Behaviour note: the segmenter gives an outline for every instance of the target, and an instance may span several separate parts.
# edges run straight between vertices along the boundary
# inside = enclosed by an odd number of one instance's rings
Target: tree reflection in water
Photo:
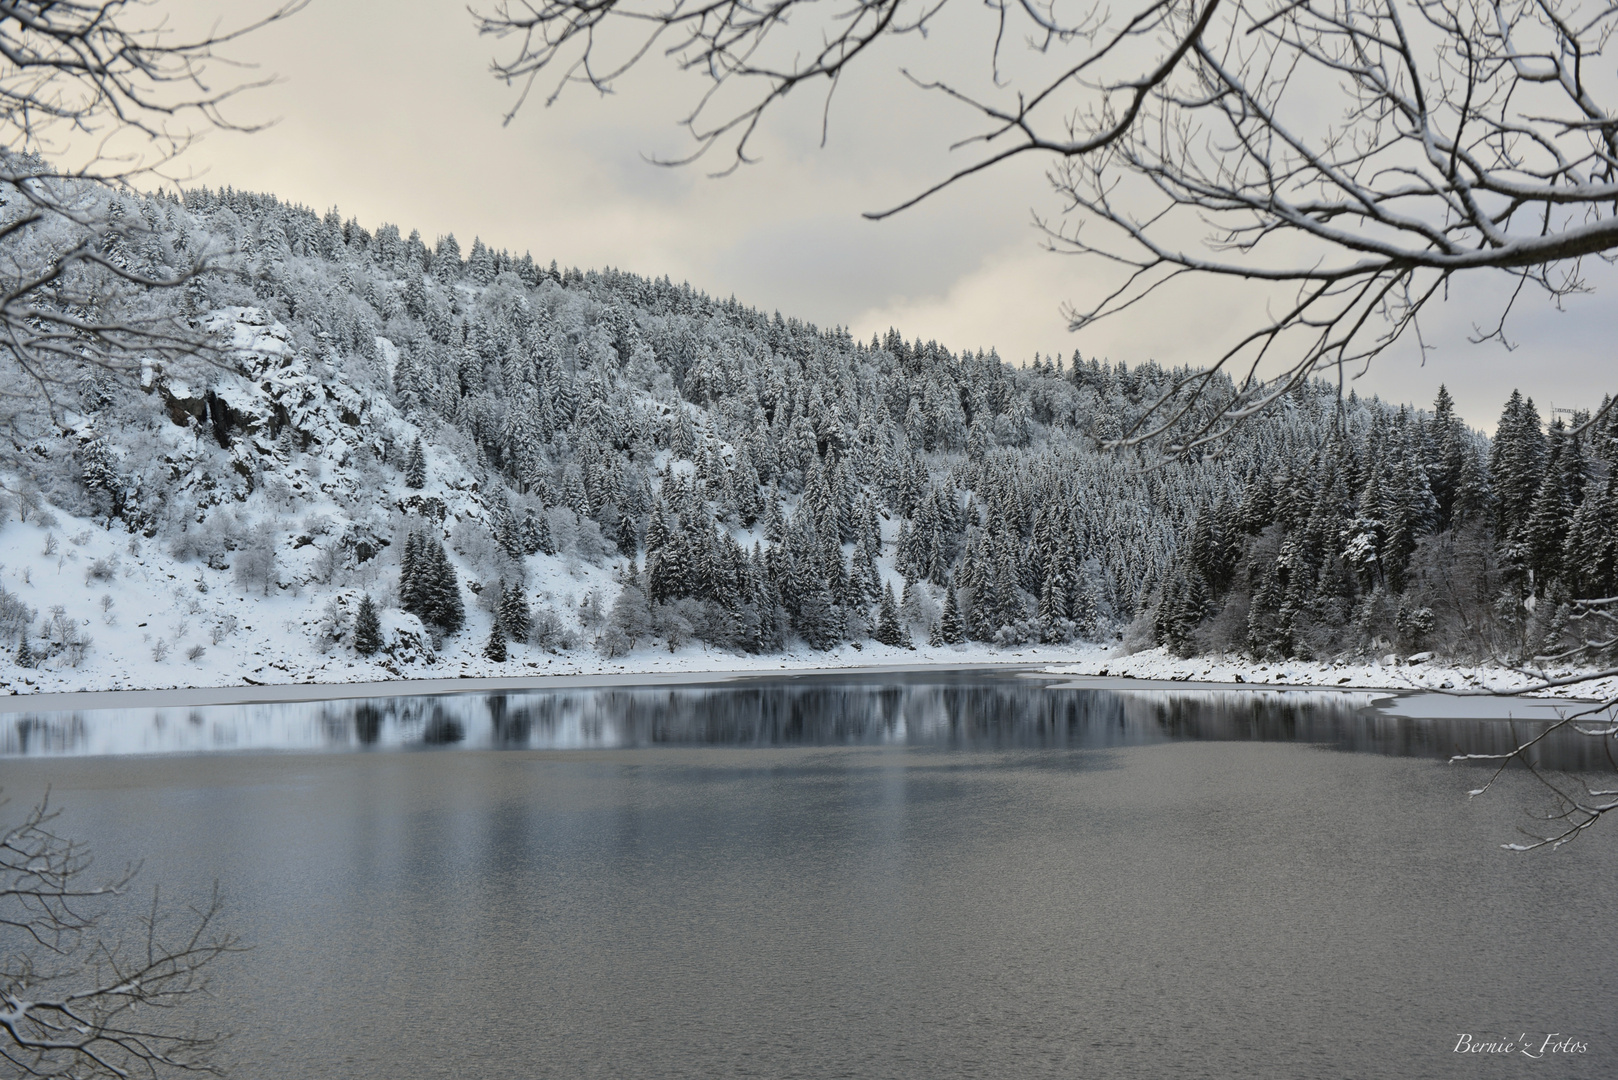
[[[160,710],[123,710],[14,714],[0,728],[0,752],[8,756],[444,746],[533,749],[606,748],[664,745],[751,746],[905,745],[969,749],[1101,748],[1184,740],[1305,742],[1349,751],[1445,759],[1456,753],[1502,752],[1519,743],[1510,723],[1459,716],[1410,718],[1385,715],[1364,693],[1301,690],[1103,689],[997,675],[947,673],[937,676],[834,676],[747,680],[715,685],[614,687],[217,706],[193,710],[186,725],[167,724]],[[1539,767],[1567,771],[1597,770],[1607,764],[1593,741],[1572,736],[1549,740],[1540,749]]]

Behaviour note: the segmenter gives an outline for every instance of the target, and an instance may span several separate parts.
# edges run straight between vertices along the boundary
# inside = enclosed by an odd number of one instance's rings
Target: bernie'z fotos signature
[[[1534,1060],[1560,1054],[1582,1054],[1587,1052],[1588,1043],[1558,1032],[1544,1034],[1542,1039],[1537,1036],[1531,1038],[1523,1033],[1514,1040],[1502,1037],[1480,1037],[1467,1033],[1459,1033],[1453,1052],[1497,1055],[1502,1054],[1521,1054]]]

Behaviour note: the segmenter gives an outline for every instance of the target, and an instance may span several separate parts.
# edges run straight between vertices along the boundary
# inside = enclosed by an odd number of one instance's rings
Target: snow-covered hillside
[[[235,307],[211,313],[206,325],[227,344],[236,369],[213,372],[205,391],[149,365],[140,382],[167,422],[150,425],[140,448],[162,465],[157,477],[166,503],[196,509],[178,532],[130,529],[126,520],[77,516],[32,496],[22,518],[0,526],[0,584],[12,597],[10,630],[22,641],[18,605],[35,614],[26,665],[5,682],[13,692],[437,676],[488,666],[480,652],[494,617],[476,606],[491,564],[483,547],[454,548],[455,537],[485,540],[476,530],[490,519],[476,479],[458,459],[427,446],[424,483],[409,489],[398,471],[375,464],[396,445],[410,445],[423,434],[383,396],[354,387],[341,373],[319,371],[288,342],[288,330],[258,309]],[[551,650],[514,647],[509,670],[531,670],[582,639],[596,613],[610,607],[627,563],[584,560],[572,549],[524,558],[528,597],[558,621]],[[389,555],[395,534],[412,526],[434,530],[448,543],[472,613],[467,630],[446,639],[397,606],[399,561]],[[375,595],[382,615],[383,647],[366,658],[353,653],[354,612],[366,592]],[[81,451],[107,439],[89,419],[77,416],[70,427]],[[127,506],[145,495],[138,484],[119,494]],[[106,451],[116,458],[136,451],[115,446]]]
[[[916,649],[870,641],[834,652],[798,648],[760,658],[661,637],[628,643],[624,654],[603,658],[593,645],[626,581],[636,582],[632,561],[609,549],[566,508],[551,508],[546,526],[556,550],[520,556],[492,550],[491,509],[475,473],[379,394],[353,386],[341,372],[321,371],[289,343],[289,331],[259,308],[233,307],[210,313],[205,324],[227,344],[233,370],[212,371],[205,391],[148,365],[140,384],[160,418],[134,439],[125,430],[123,455],[145,452],[157,460],[164,502],[189,508],[179,530],[131,529],[126,518],[79,516],[30,496],[20,517],[0,525],[0,585],[10,597],[11,632],[33,655],[0,679],[0,689],[10,693],[565,673],[617,670],[761,669],[917,660]],[[393,538],[412,528],[428,529],[445,542],[469,617],[461,632],[445,636],[398,607],[400,565]],[[496,614],[480,597],[503,583],[489,571],[506,571],[550,633],[542,640],[510,643],[503,663],[484,655]],[[381,614],[382,647],[368,656],[354,651],[354,621],[360,598],[373,595]],[[423,439],[424,477],[412,488],[402,471],[380,464]],[[1019,661],[1091,658],[1098,648],[1081,645],[1019,651]],[[108,439],[88,417],[72,417],[70,429],[79,452]],[[991,650],[959,646],[939,650],[938,660],[964,662]],[[126,509],[145,497],[149,475],[119,494]],[[659,463],[675,478],[693,471],[664,452]],[[884,556],[877,567],[888,585],[905,585]]]
[[[890,333],[869,342],[632,274],[566,270],[446,236],[435,244],[247,193],[197,191],[180,200],[102,194],[145,225],[107,256],[159,279],[201,250],[231,251],[181,288],[106,293],[118,314],[209,336],[215,350],[170,349],[124,373],[84,365],[82,383],[10,417],[14,446],[1,482],[0,681],[16,690],[394,678],[679,666],[715,669],[995,658],[1168,669],[1191,655],[1238,657],[1248,673],[1318,670],[1323,681],[1418,678],[1384,656],[1523,660],[1578,644],[1578,597],[1618,592],[1618,410],[1582,437],[1546,432],[1531,401],[1513,396],[1494,444],[1463,427],[1442,393],[1430,414],[1304,385],[1202,454],[1164,460],[1107,445],[1168,398],[1188,432],[1216,419],[1235,389],[1217,374],[1196,399],[1175,390],[1181,372],[1055,356],[1020,367]]]

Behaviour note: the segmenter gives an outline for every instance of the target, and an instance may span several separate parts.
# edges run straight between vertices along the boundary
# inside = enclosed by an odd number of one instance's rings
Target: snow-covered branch
[[[148,0],[0,0],[0,429],[5,436],[0,459],[13,464],[47,424],[60,418],[64,393],[90,378],[132,375],[145,357],[161,360],[208,353],[207,339],[187,328],[178,304],[133,306],[128,299],[151,290],[176,290],[206,267],[208,252],[173,249],[157,242],[158,223],[128,215],[124,194],[135,179],[158,176],[191,143],[194,127],[249,130],[220,111],[227,101],[262,81],[218,83],[207,74],[211,64],[232,65],[216,51],[246,33],[287,17],[303,6],[303,0],[282,4],[260,19],[188,38],[177,36]]]
[[[1094,257],[1121,274],[1119,287],[1067,309],[1070,327],[1081,330],[1195,278],[1234,277],[1293,295],[1214,360],[1233,371],[1239,388],[1219,416],[1182,438],[1201,374],[1115,439],[1119,446],[1156,441],[1181,454],[1219,437],[1314,374],[1344,379],[1409,335],[1419,339],[1421,314],[1457,275],[1495,269],[1558,298],[1586,289],[1579,261],[1618,250],[1618,118],[1610,108],[1618,87],[1598,59],[1618,21],[1618,6],[1585,7],[1573,0],[1147,0],[1123,9],[992,3],[983,33],[993,36],[994,84],[977,94],[958,77],[910,78],[915,87],[944,95],[981,125],[954,148],[975,157],[922,191],[868,217],[885,218],[969,177],[1029,154],[1050,159],[1065,218],[1044,224],[1051,249]],[[686,162],[723,146],[741,164],[766,112],[802,84],[824,85],[829,96],[844,71],[898,37],[922,33],[942,19],[945,0],[881,0],[667,3],[662,0],[503,0],[477,18],[480,31],[515,43],[494,73],[527,89],[541,75],[556,79],[548,102],[574,81],[605,91],[654,49],[710,81],[686,121],[697,146]],[[1006,46],[1019,22],[1027,24],[1030,63],[1021,71]],[[1503,320],[1485,339],[1506,340]]]

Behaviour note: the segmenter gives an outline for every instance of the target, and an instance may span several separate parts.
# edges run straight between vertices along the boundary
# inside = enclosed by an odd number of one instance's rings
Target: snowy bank
[[[1125,656],[1119,651],[1099,651],[1076,661],[1053,666],[1048,670],[1058,674],[1120,676],[1136,679],[1217,684],[1362,689],[1504,693],[1528,692],[1534,696],[1584,700],[1603,700],[1618,697],[1618,678],[1612,677],[1542,690],[1531,689],[1545,680],[1528,673],[1496,665],[1450,665],[1424,655],[1402,660],[1390,657],[1374,663],[1289,660],[1265,663],[1232,656],[1180,658],[1159,647]],[[1545,679],[1562,680],[1582,673],[1577,669],[1561,668],[1545,672]]]

